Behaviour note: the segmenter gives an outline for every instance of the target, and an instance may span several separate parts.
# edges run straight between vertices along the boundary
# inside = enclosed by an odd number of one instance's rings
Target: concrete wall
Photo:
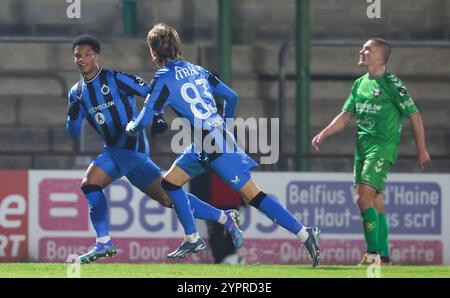
[[[76,144],[65,133],[66,92],[79,78],[72,61],[70,44],[5,43],[0,46],[0,57],[9,57],[3,61],[2,73],[15,73],[14,77],[3,77],[0,86],[0,131],[1,151],[35,151],[39,152],[72,150]],[[441,48],[394,48],[389,69],[400,76],[405,82],[421,110],[427,134],[427,140],[432,154],[447,154],[450,150],[450,125],[448,121],[450,81],[447,76],[450,71],[450,50]],[[278,46],[249,46],[239,45],[233,47],[233,87],[239,94],[238,117],[277,117],[278,84],[276,79]],[[145,43],[138,39],[118,39],[103,44],[102,65],[107,68],[122,70],[140,75],[149,81],[155,70],[148,58]],[[329,80],[325,81],[313,81],[311,85],[311,136],[327,124],[340,109],[350,90],[352,80]],[[358,47],[330,47],[318,46],[311,49],[311,73],[313,77],[317,75],[347,75],[352,78],[356,78],[363,73],[356,65]],[[0,156],[0,168],[76,168],[80,160],[54,155],[31,158],[26,155],[10,157]],[[295,152],[295,82],[291,80],[286,83],[285,127],[283,131],[286,142],[282,144],[286,152]],[[200,62],[214,72],[218,72],[217,51],[214,47],[186,45],[184,51],[186,60]],[[329,139],[323,149],[323,153],[352,153],[354,128],[349,128],[340,135]],[[351,160],[322,161],[313,161],[314,170],[351,170]],[[401,153],[414,154],[416,149],[406,119],[406,125],[402,140]],[[97,151],[101,150],[101,141],[89,127],[86,133],[86,150]],[[151,140],[153,152],[167,151],[170,134]],[[288,74],[294,75],[294,54],[292,48],[288,53]],[[450,171],[450,164],[436,162],[433,166],[436,171]],[[407,171],[416,169],[413,162],[403,163],[396,170]],[[157,160],[166,167],[173,160],[173,156]],[[65,84],[57,83],[56,76]],[[20,77],[21,72],[29,76]],[[169,113],[169,120],[174,116]]]
[[[155,70],[149,58],[145,38],[147,31],[152,24],[163,21],[175,25],[185,43],[183,50],[186,59],[203,65],[218,74],[217,27],[217,0],[138,0],[138,36],[134,38],[123,38],[122,0],[81,0],[81,19],[68,19],[66,15],[67,2],[51,0],[3,0],[0,4],[0,35],[23,36],[61,36],[70,38],[86,32],[98,35],[103,44],[102,63],[104,67],[135,73],[150,81]],[[79,76],[73,65],[71,48],[69,43],[0,43],[0,73],[7,74],[0,77],[0,150],[26,150],[42,152],[71,150],[77,144],[66,135],[64,128],[67,89],[78,80]],[[294,39],[295,0],[232,0],[233,72],[233,86],[239,94],[238,117],[277,117],[278,87],[276,77],[278,70],[278,51],[283,41]],[[427,39],[448,40],[450,36],[450,2],[443,0],[381,0],[381,19],[367,19],[366,12],[369,2],[358,0],[313,0],[311,4],[311,26],[313,39],[338,39],[349,38],[363,41],[375,35],[397,40],[419,40]],[[389,69],[404,80],[421,110],[432,154],[448,154],[450,147],[450,126],[448,122],[450,79],[450,48],[394,48]],[[338,112],[349,91],[353,80],[320,80],[311,83],[311,137]],[[356,65],[358,47],[332,47],[316,46],[311,49],[311,76],[344,75],[355,78],[363,73]],[[83,166],[84,160],[52,155],[46,156],[0,156],[0,168],[67,168]],[[295,152],[295,81],[287,81],[284,138],[290,141],[283,144],[286,152]],[[340,137],[330,138],[322,152],[352,153],[354,130],[348,129]],[[351,161],[347,160],[313,161],[313,170],[351,170]],[[414,154],[414,145],[407,124],[402,139],[401,153]],[[99,151],[102,145],[93,131],[87,128],[85,149]],[[152,141],[153,151],[166,151],[170,134]],[[449,161],[432,163],[432,171],[450,171]],[[412,162],[399,161],[397,170],[402,171],[417,170]],[[291,48],[288,52],[288,74],[294,75],[294,52]],[[157,160],[167,167],[173,159],[169,156]]]
[[[398,0],[394,1],[380,0],[381,19],[368,19],[366,12],[370,3],[362,0],[312,0],[311,5],[312,38],[347,38],[364,39],[371,35],[380,35],[387,38],[406,39],[439,39],[444,40],[450,38],[450,3],[445,0]],[[74,35],[86,32],[114,37],[123,33],[122,0],[79,0],[81,4],[81,19],[68,19],[66,15],[67,8],[70,4],[65,1],[45,0],[2,0],[0,6],[0,34],[47,35]],[[210,43],[217,38],[217,1],[211,0],[137,0],[139,37],[145,37],[149,28],[156,22],[168,22],[177,28],[186,42],[192,41]],[[232,18],[233,40],[234,44],[250,44],[279,41],[294,38],[295,0],[232,0]]]

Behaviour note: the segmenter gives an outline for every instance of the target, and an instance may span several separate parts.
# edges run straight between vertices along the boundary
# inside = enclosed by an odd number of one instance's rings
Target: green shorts
[[[375,188],[379,193],[383,192],[384,188],[384,184],[388,173],[392,165],[392,163],[386,160],[382,157],[376,155],[363,159],[355,159],[354,168],[354,178],[355,184],[366,184]]]

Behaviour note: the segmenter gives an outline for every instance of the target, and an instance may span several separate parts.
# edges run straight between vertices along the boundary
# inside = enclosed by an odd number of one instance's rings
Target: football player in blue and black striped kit
[[[213,75],[202,67],[188,62],[181,59],[181,46],[179,36],[175,29],[165,24],[160,23],[155,25],[149,32],[147,39],[153,61],[160,67],[152,82],[152,93],[146,100],[143,108],[136,120],[129,123],[126,129],[130,136],[139,135],[144,127],[151,123],[155,112],[160,111],[168,104],[179,116],[188,120],[194,130],[194,142],[180,154],[162,180],[162,186],[166,191],[174,204],[177,215],[185,231],[185,239],[177,249],[168,255],[169,258],[178,258],[203,250],[205,246],[196,229],[188,198],[182,187],[186,183],[192,178],[201,173],[208,167],[217,173],[230,187],[239,192],[245,202],[258,209],[274,222],[296,235],[304,245],[312,258],[312,266],[318,266],[320,259],[319,241],[321,231],[315,227],[306,227],[296,220],[292,214],[273,197],[263,192],[254,182],[251,177],[251,170],[257,166],[256,162],[237,146],[236,141],[233,136],[228,130],[226,121],[234,118],[237,101],[237,94]],[[218,114],[214,95],[224,99],[224,113],[223,118]],[[209,138],[212,147],[205,151],[204,140]]]
[[[96,243],[89,252],[79,257],[80,263],[90,263],[102,257],[115,255],[116,250],[109,235],[109,215],[107,202],[102,190],[113,181],[123,176],[127,177],[130,183],[152,198],[169,208],[173,206],[169,198],[161,187],[161,169],[149,158],[150,146],[144,129],[133,136],[129,136],[125,131],[125,126],[137,116],[137,110],[135,102],[135,96],[145,97],[151,93],[154,85],[150,86],[140,77],[120,72],[103,69],[99,66],[100,52],[100,44],[94,36],[82,35],[74,40],[72,46],[74,57],[74,61],[83,77],[79,82],[72,87],[68,95],[68,105],[67,130],[72,138],[79,138],[83,120],[87,120],[103,140],[104,144],[103,152],[90,164],[83,178],[81,188],[86,197],[89,206],[90,218],[97,235]],[[239,215],[236,210],[222,211],[203,202],[193,195],[188,193],[189,204],[196,218],[215,221],[223,224],[232,237],[237,248],[241,247],[243,237],[237,223]],[[152,134],[162,132],[167,126],[162,116],[158,115],[153,121]]]

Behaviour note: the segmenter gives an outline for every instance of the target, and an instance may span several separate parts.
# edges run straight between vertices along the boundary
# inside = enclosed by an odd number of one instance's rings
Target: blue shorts
[[[211,161],[200,161],[199,154],[195,149],[195,145],[192,144],[184,149],[174,162],[176,166],[180,168],[192,178],[204,172],[207,167],[211,168],[214,172],[220,176],[222,180],[228,184],[234,190],[239,190],[251,179],[251,170],[257,166],[257,163],[238,147],[235,152],[229,153],[223,153],[218,157]]]
[[[113,181],[114,181],[124,176],[126,176],[130,183],[139,189],[144,192],[148,185],[158,177],[162,176],[160,168],[151,160],[149,156],[143,153],[123,149],[111,148],[106,148],[92,163],[97,166],[107,173]]]

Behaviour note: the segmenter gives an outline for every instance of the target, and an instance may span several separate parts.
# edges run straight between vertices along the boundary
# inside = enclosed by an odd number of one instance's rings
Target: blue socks
[[[218,222],[222,214],[222,211],[202,201],[194,195],[190,193],[185,193],[183,189],[177,189],[179,190],[166,191],[174,204],[177,215],[185,230],[185,234],[188,235],[196,233],[194,217],[204,220],[208,220]],[[101,187],[97,185],[84,185],[82,189],[86,197],[89,207],[90,218],[98,238],[109,235],[109,212],[107,202]]]
[[[197,232],[195,225],[195,221],[191,209],[190,201],[187,196],[183,189],[180,188],[175,190],[165,190],[174,205],[177,216],[185,231],[185,235],[191,235]]]
[[[303,226],[297,220],[288,210],[275,199],[261,191],[249,204],[253,206],[261,211],[274,222],[293,233],[297,235]]]
[[[204,202],[194,195],[190,193],[186,193],[189,200],[193,215],[196,218],[204,220],[208,220],[212,221],[219,222],[220,216],[221,218],[222,211]]]
[[[97,185],[83,185],[82,189],[88,201],[90,218],[98,238],[109,235],[109,213],[106,199],[103,192],[101,187]]]

